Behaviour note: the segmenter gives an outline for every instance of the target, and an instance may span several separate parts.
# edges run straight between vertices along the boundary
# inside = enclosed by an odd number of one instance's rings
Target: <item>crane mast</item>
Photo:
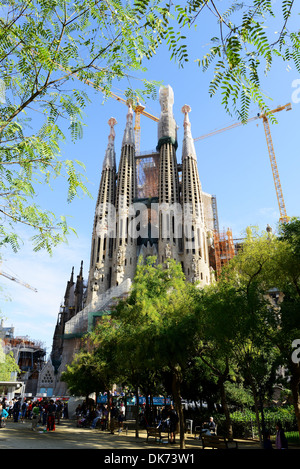
[[[276,161],[275,153],[273,145],[272,139],[269,122],[266,116],[262,116],[264,127],[270,160],[277,199],[280,213],[280,217],[279,221],[282,223],[287,223],[289,219],[287,215],[286,210],[283,194]]]
[[[246,123],[250,122],[257,119],[262,118],[264,127],[270,161],[278,204],[280,215],[279,219],[280,223],[287,223],[289,219],[287,215],[281,184],[275,154],[271,133],[268,115],[284,110],[292,110],[291,103],[289,103],[283,106],[279,106],[271,111],[267,113],[258,115],[247,120]],[[239,122],[224,128],[216,130],[207,134],[201,136],[194,139],[196,141],[212,136],[227,130],[234,128],[238,126],[243,125],[243,123]]]

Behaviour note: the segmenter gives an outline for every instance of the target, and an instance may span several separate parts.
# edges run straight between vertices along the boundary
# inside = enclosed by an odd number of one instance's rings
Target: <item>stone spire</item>
[[[183,160],[187,157],[191,157],[196,160],[197,160],[194,142],[191,131],[191,125],[189,119],[189,113],[191,112],[191,108],[189,105],[185,105],[182,107],[182,111],[184,114],[184,125],[183,123],[184,131],[184,136],[182,150],[182,160]]]
[[[189,209],[189,213],[193,213],[193,216],[203,221],[202,204],[202,190],[198,171],[196,154],[193,140],[191,132],[191,125],[189,119],[189,112],[191,111],[191,107],[187,105],[184,105],[181,110],[184,115],[184,134],[182,152],[182,202],[184,206],[190,205]]]
[[[108,122],[108,123],[110,127],[110,133],[108,139],[108,143],[105,155],[102,169],[115,169],[116,165],[115,152],[115,148],[114,144],[115,138],[115,132],[114,127],[117,123],[116,119],[114,118],[110,118]]]
[[[191,131],[191,125],[189,120],[190,106],[184,105],[181,110],[184,115],[184,134],[182,150],[182,195],[181,199],[183,208],[183,225],[184,235],[183,239],[184,255],[184,261],[186,280],[194,282],[200,282],[200,284],[205,285],[210,277],[207,235],[205,226],[203,209],[202,190],[198,170],[196,153]]]
[[[114,143],[115,139],[115,132],[114,127],[117,123],[116,119],[112,117],[107,121],[110,128],[110,132],[108,138],[108,143],[104,158],[95,212],[92,239],[90,265],[87,296],[87,303],[97,300],[98,295],[110,288],[110,272],[112,253],[112,244],[113,240],[110,231],[111,224],[110,223],[111,211],[115,204],[116,184],[116,168]]]
[[[133,110],[130,102],[128,102],[128,110],[125,129],[122,144],[120,161],[118,171],[115,209],[116,207],[116,237],[114,241],[113,261],[112,272],[112,286],[119,286],[125,279],[134,277],[136,262],[136,239],[130,236],[129,230],[133,215],[130,211],[133,205],[136,194],[136,172],[135,147],[133,125]]]
[[[116,192],[116,210],[120,212],[123,209],[127,210],[133,202],[136,195],[136,182],[135,159],[135,147],[133,125],[133,110],[130,101],[128,101],[128,110],[126,120],[126,125],[122,143],[120,163],[118,169],[118,178]]]
[[[75,296],[75,314],[83,309],[83,298],[84,290],[83,265],[83,261],[81,261],[81,263],[79,275],[77,275],[77,279],[74,292]]]
[[[177,128],[172,109],[173,109],[174,97],[172,88],[168,86],[160,88],[159,96],[161,107],[161,116],[158,125],[158,142],[157,149],[160,155],[159,174],[159,229],[158,252],[158,261],[163,264],[167,258],[173,257],[178,261],[179,244],[181,243],[176,228],[176,222],[178,215],[176,211],[180,202],[178,168],[176,155],[177,141]]]
[[[132,106],[130,101],[128,101],[128,111],[126,121],[126,125],[123,138],[122,145],[122,146],[127,145],[125,144],[134,146],[135,140],[134,141],[133,121],[133,111]]]
[[[74,267],[72,267],[72,269],[70,279],[67,283],[67,285],[64,297],[64,307],[65,305],[67,307],[72,306],[72,288],[74,285]]]

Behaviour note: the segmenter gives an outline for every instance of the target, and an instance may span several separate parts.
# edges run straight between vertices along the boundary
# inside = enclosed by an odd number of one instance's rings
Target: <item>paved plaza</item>
[[[177,443],[171,445],[167,442],[159,443],[152,438],[147,442],[147,436],[145,431],[141,430],[139,433],[139,438],[135,438],[135,430],[128,430],[127,435],[124,430],[120,434],[117,432],[113,435],[108,432],[86,428],[77,428],[75,420],[62,420],[53,432],[44,432],[44,427],[38,427],[36,432],[32,431],[32,426],[31,421],[25,421],[25,423],[18,423],[8,420],[6,428],[0,430],[0,449],[94,449],[117,450],[143,450],[176,451],[180,449],[178,437],[177,438]],[[186,435],[186,449],[195,451],[202,450],[201,443],[199,440],[195,440],[192,435]],[[239,442],[239,449],[260,449],[259,442]]]

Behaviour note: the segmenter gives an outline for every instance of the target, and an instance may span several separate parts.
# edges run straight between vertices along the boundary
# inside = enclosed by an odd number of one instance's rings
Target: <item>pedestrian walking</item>
[[[110,429],[110,433],[113,434],[114,434],[115,427],[117,418],[118,418],[118,413],[117,408],[113,405],[112,404],[111,412]]]
[[[27,411],[27,417],[30,421],[32,417],[32,411],[33,403],[31,400],[28,404]]]
[[[273,449],[273,447],[272,445],[270,431],[266,430],[263,435],[263,448],[266,449]]]
[[[6,421],[9,414],[5,408],[1,403],[0,405],[0,428],[5,428],[6,425]]]
[[[276,449],[288,449],[288,444],[281,422],[277,422],[276,427],[276,438],[275,445]]]
[[[47,431],[55,431],[55,420],[56,406],[53,400],[50,400],[50,404],[48,407],[47,426]]]
[[[14,405],[13,401],[10,400],[8,406],[9,419],[10,418],[12,418],[13,414],[13,407]]]
[[[15,423],[16,421],[16,424],[19,420],[21,405],[21,398],[20,398],[16,400],[13,406],[13,417]]]
[[[170,412],[169,411],[170,429],[170,443],[173,444],[175,443],[175,436],[179,419],[176,411],[173,405],[171,405]]]
[[[41,414],[42,420],[42,425],[46,426],[47,424],[48,411],[48,407],[49,407],[47,402],[43,402],[42,407],[42,416]]]
[[[68,403],[66,402],[64,403],[63,404],[63,417],[64,419],[68,419]]]
[[[21,406],[21,422],[24,423],[25,423],[25,419],[28,405],[26,402],[27,401],[24,401]]]
[[[62,405],[61,401],[57,401],[56,406],[56,417],[57,423],[59,426],[61,417],[62,411]]]
[[[120,410],[118,417],[118,421],[119,433],[122,432],[124,424],[125,416],[122,410]]]
[[[40,411],[38,403],[33,403],[32,410],[32,430],[35,431],[36,431],[37,426],[39,419]]]

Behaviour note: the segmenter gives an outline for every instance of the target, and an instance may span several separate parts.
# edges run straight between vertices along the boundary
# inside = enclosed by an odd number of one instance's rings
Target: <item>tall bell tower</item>
[[[105,154],[103,163],[100,183],[94,219],[92,237],[90,261],[90,267],[88,283],[87,303],[95,301],[97,297],[111,287],[112,275],[114,232],[111,232],[111,225],[110,221],[114,214],[114,210],[116,195],[116,166],[115,143],[115,132],[114,128],[117,123],[116,119],[110,118],[108,122],[110,129],[107,148]]]

